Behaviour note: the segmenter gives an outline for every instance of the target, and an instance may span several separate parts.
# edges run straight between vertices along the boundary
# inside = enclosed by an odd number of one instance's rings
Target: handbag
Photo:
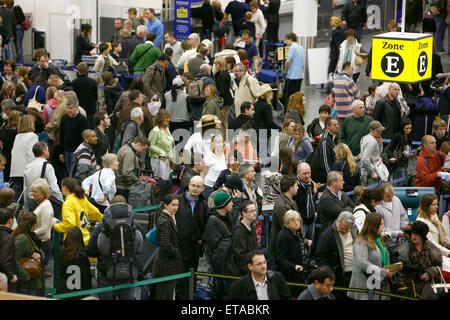
[[[450,284],[446,283],[446,281],[442,273],[442,271],[440,267],[434,267],[440,276],[440,283],[435,283],[434,279],[431,279],[431,286],[434,292],[435,293],[439,296],[440,296],[448,294],[448,289],[449,291]]]
[[[216,18],[214,8],[215,7],[211,6],[212,7],[214,23],[212,27],[212,32],[213,32],[215,37],[220,38],[224,37],[225,35],[229,33],[229,26],[224,23],[220,21],[217,21]]]
[[[48,200],[49,200],[51,204],[53,209],[53,213],[54,217],[60,220],[61,220],[62,216],[62,210],[63,202],[56,198],[55,196],[51,195],[50,196]],[[47,161],[45,161],[42,168],[40,178],[45,179],[45,172],[47,164],[51,162]]]
[[[20,263],[21,265],[29,275],[30,275],[31,279],[37,279],[41,277],[41,262],[36,260],[32,258],[20,258]],[[30,246],[32,251],[35,252],[34,247],[28,236],[25,235]]]
[[[385,164],[383,162],[381,158],[380,159],[375,165],[375,170],[381,182],[387,182],[389,177],[389,171]]]
[[[115,74],[126,75],[130,74],[129,73],[129,68],[127,64],[120,64],[116,66],[112,66],[112,68]]]
[[[160,241],[159,236],[155,225],[146,235],[146,239],[150,242],[156,246],[160,247]]]
[[[355,64],[358,66],[362,65],[367,59],[367,58],[360,56],[356,56],[355,60]]]
[[[38,85],[35,90],[35,92],[33,98],[28,101],[27,109],[28,108],[33,108],[39,112],[42,112],[42,106],[40,102],[36,100],[36,98],[37,90],[38,90],[40,86]]]

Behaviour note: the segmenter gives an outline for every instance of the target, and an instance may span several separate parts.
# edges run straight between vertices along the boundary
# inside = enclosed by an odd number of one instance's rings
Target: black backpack
[[[187,168],[185,165],[181,164],[177,165],[176,165],[172,172],[171,178],[171,182],[173,186],[180,186],[181,184],[182,179]]]
[[[103,230],[98,239],[98,245],[99,249],[104,248],[109,248],[109,255],[105,262],[105,271],[106,279],[111,281],[114,285],[117,279],[122,282],[127,280],[131,283],[138,279],[140,269],[138,260],[136,256],[135,247],[135,243],[136,227],[133,220],[132,207],[127,204],[121,203],[112,205],[106,209],[102,220]]]

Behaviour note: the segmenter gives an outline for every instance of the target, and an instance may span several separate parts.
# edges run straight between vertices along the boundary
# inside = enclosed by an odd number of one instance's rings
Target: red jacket
[[[437,151],[434,155],[430,155],[425,149],[422,149],[419,154],[416,164],[416,168],[417,174],[416,178],[414,182],[414,186],[423,187],[434,187],[438,193],[441,186],[441,179],[437,176],[437,172],[441,170],[441,168],[445,161],[446,157],[444,153]],[[440,156],[439,158],[438,153]]]

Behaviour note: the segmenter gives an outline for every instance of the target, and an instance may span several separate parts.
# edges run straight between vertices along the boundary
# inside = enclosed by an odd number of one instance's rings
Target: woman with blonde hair
[[[220,97],[224,98],[223,99],[223,107],[221,111],[221,115],[219,118],[222,122],[223,128],[226,130],[228,127],[228,117],[232,106],[234,101],[231,92],[231,78],[230,74],[227,70],[227,64],[224,58],[219,57],[214,60],[214,64],[216,71],[214,77]]]
[[[361,175],[360,170],[356,164],[354,158],[350,149],[347,145],[343,143],[339,143],[334,149],[336,156],[336,161],[333,167],[333,171],[339,171],[343,173],[344,180],[344,184],[343,191],[348,192],[353,191],[355,186],[361,185]]]
[[[0,100],[2,101],[6,99],[10,99],[14,101],[16,100],[15,92],[16,88],[16,85],[13,81],[5,80],[2,85],[1,90]]]
[[[15,138],[11,154],[11,163],[15,163],[11,167],[10,176],[13,181],[13,188],[16,193],[14,202],[17,202],[23,190],[24,174],[25,167],[35,159],[32,149],[33,149],[34,144],[38,142],[38,136],[34,133],[35,127],[35,118],[31,115],[26,115],[21,118],[19,125],[18,133]]]
[[[205,188],[203,192],[206,200],[209,196],[212,193],[214,185],[220,174],[223,170],[227,169],[226,159],[225,154],[225,145],[224,140],[222,135],[216,135],[211,138],[211,146],[209,151],[204,155],[204,159],[205,167],[202,173],[202,177],[204,178],[204,186]]]
[[[341,26],[342,22],[341,18],[337,16],[332,16],[330,19],[330,24],[333,29],[331,36],[330,43],[330,56],[329,54],[330,60],[328,70],[328,74],[333,73],[335,70],[338,61],[339,55],[339,47],[341,43],[345,40],[345,32]]]
[[[49,260],[51,252],[51,240],[52,220],[54,216],[54,211],[52,205],[49,200],[50,194],[50,188],[48,182],[44,179],[38,177],[31,185],[31,190],[33,198],[37,205],[33,211],[37,218],[36,227],[34,233],[41,242],[40,248],[44,251],[45,258],[42,267],[46,266]],[[52,272],[44,271],[44,277],[50,277]]]
[[[438,199],[435,194],[429,193],[422,196],[420,200],[420,204],[417,213],[417,217],[416,221],[421,221],[427,224],[429,231],[426,237],[432,243],[440,250],[443,256],[450,256],[450,244],[449,239],[444,227],[437,214],[438,210]]]
[[[382,215],[375,213],[369,213],[366,217],[364,224],[361,231],[356,238],[353,245],[353,251],[352,274],[349,287],[360,289],[372,289],[389,293],[390,291],[390,284],[387,280],[393,278],[394,272],[383,267],[390,264],[389,254],[385,246],[382,233],[384,226],[384,221]],[[368,300],[370,296],[366,292],[348,292],[347,296],[352,299],[357,300]],[[374,300],[387,300],[391,298],[387,296],[382,296],[375,294]],[[368,284],[372,284],[373,288],[368,288]]]
[[[288,146],[293,150],[293,160],[298,160],[302,162],[306,161],[309,154],[313,152],[313,149],[308,137],[305,133],[305,127],[301,124],[296,124],[294,128],[294,135],[289,138]]]
[[[290,96],[287,108],[287,111],[284,119],[291,119],[297,124],[305,125],[304,124],[304,118],[306,114],[305,106],[306,102],[306,98],[303,92],[296,92]]]

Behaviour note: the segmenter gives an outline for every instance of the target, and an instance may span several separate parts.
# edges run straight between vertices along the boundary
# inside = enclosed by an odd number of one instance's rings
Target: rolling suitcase
[[[408,221],[412,222],[416,221],[417,215],[417,210],[419,206],[421,197],[425,194],[430,193],[435,194],[435,189],[432,187],[396,187],[394,195],[398,197],[400,200],[408,215]]]

